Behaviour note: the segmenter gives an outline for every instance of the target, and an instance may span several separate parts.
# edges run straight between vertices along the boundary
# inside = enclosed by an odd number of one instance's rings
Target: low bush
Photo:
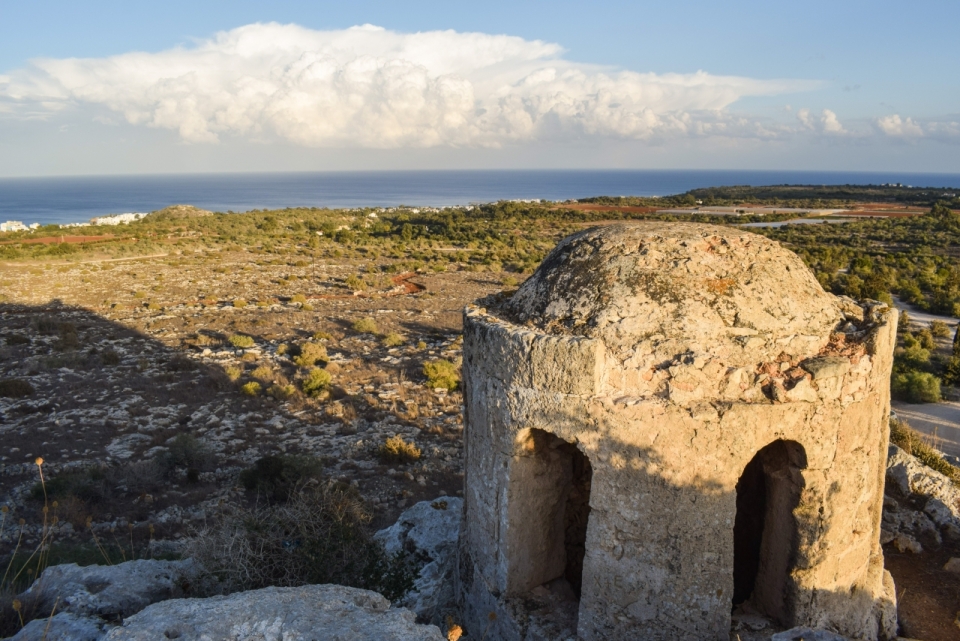
[[[274,371],[269,366],[263,365],[254,369],[251,373],[251,377],[264,382],[271,382],[274,378]]]
[[[35,393],[34,387],[27,381],[16,378],[8,378],[4,379],[0,379],[0,397],[13,398],[20,398],[29,396]]]
[[[380,460],[385,463],[409,463],[418,460],[421,456],[421,450],[415,444],[406,442],[401,436],[397,435],[389,438],[382,444],[378,447],[377,454]]]
[[[891,381],[891,392],[896,399],[914,403],[935,403],[941,401],[941,391],[940,380],[935,376],[927,372],[910,371],[903,373],[895,374]]]
[[[405,341],[403,337],[399,334],[395,332],[391,332],[383,338],[383,344],[388,347],[394,347],[398,346],[403,345]]]
[[[269,455],[257,460],[253,467],[245,469],[240,473],[239,480],[245,489],[256,492],[269,499],[282,502],[287,500],[291,492],[309,480],[322,478],[323,464],[321,459],[311,456]]]
[[[328,355],[326,349],[322,344],[311,342],[307,342],[299,346],[299,353],[292,359],[297,366],[304,368],[312,367],[321,361],[328,361]]]
[[[230,336],[228,340],[231,345],[239,349],[246,349],[254,346],[255,342],[251,336],[240,334],[235,334]]]
[[[291,303],[298,303],[302,304],[306,303],[307,299],[305,295],[301,294],[297,294],[292,296],[290,300]]]
[[[313,368],[301,382],[301,388],[305,394],[312,396],[316,396],[323,392],[331,384],[332,380],[330,373],[323,369],[317,368]]]
[[[932,336],[939,338],[948,338],[952,336],[951,328],[943,321],[935,320],[931,322],[930,329]]]
[[[356,490],[342,484],[325,484],[313,483],[290,494],[287,502],[223,511],[213,525],[196,534],[188,554],[204,569],[205,577],[199,581],[204,593],[223,594],[272,586],[293,586],[331,583],[377,591],[394,601],[412,589],[416,574],[402,555],[388,556],[367,529],[371,516]]]
[[[241,309],[247,306],[247,301],[243,299],[235,299],[232,304],[234,308]]]
[[[213,455],[210,449],[193,436],[188,434],[179,434],[171,440],[167,446],[167,451],[158,458],[166,470],[181,468],[200,470],[210,469],[214,463]]]
[[[251,396],[258,396],[261,391],[261,385],[255,381],[251,381],[241,386],[241,391],[244,395]]]
[[[234,366],[228,366],[224,368],[224,373],[230,381],[234,382],[238,380],[241,376],[243,372],[241,368]]]
[[[460,376],[456,366],[452,362],[441,359],[426,361],[423,366],[423,372],[427,379],[427,386],[433,388],[442,388],[451,391],[455,390],[459,386]]]
[[[108,366],[115,366],[120,364],[121,358],[117,352],[111,348],[103,350],[100,355],[100,359],[103,365]]]
[[[370,334],[374,334],[378,333],[378,327],[376,321],[371,317],[366,317],[356,321],[351,325],[354,332],[362,334],[368,333]]]
[[[267,390],[267,394],[277,400],[287,400],[293,397],[296,393],[296,387],[291,384],[272,384]]]

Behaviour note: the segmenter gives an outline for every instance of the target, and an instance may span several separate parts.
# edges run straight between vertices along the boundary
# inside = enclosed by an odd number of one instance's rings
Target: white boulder
[[[391,608],[389,600],[375,592],[335,585],[312,585],[299,587],[269,588],[204,599],[175,599],[151,605],[138,614],[124,621],[123,626],[112,630],[103,638],[107,641],[151,641],[170,639],[181,641],[204,641],[226,639],[233,641],[353,641],[359,639],[376,639],[380,641],[444,641],[436,626],[416,624],[414,613],[406,609]]]
[[[454,601],[453,576],[456,563],[456,553],[462,515],[463,499],[452,497],[441,497],[437,500],[420,502],[403,512],[395,524],[376,533],[374,538],[381,543],[390,555],[403,551],[410,556],[420,573],[413,590],[402,598],[401,604],[415,611],[421,620],[439,623],[443,608]]]

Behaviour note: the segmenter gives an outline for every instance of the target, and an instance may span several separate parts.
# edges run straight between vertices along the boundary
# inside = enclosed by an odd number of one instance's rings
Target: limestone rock
[[[894,539],[894,544],[900,552],[906,552],[908,551],[917,554],[921,553],[923,550],[921,544],[912,537],[903,533],[899,533]]]
[[[135,560],[108,567],[98,565],[81,567],[75,564],[66,564],[49,567],[20,598],[25,601],[36,600],[41,610],[50,609],[57,603],[57,612],[115,620],[127,617],[158,601],[179,597],[183,594],[181,587],[183,581],[190,581],[196,573],[196,566],[191,560],[179,561]]]
[[[944,570],[949,572],[960,573],[960,558],[956,557],[951,557],[943,567]]]
[[[413,558],[420,570],[414,589],[402,598],[402,604],[415,611],[421,619],[438,623],[442,608],[456,598],[453,589],[453,573],[455,569],[456,549],[462,517],[462,499],[453,497],[441,497],[437,500],[420,502],[403,512],[395,525],[378,532],[374,538],[383,544],[388,553],[404,552]]]
[[[771,641],[847,641],[847,638],[826,630],[818,629],[813,629],[806,627],[797,627],[786,631],[775,634],[771,637]]]
[[[155,641],[159,639],[177,639],[181,641],[201,641],[227,639],[234,641],[354,641],[358,639],[374,639],[385,641],[444,641],[436,626],[416,624],[414,612],[404,609],[391,608],[388,599],[375,592],[335,585],[312,585],[287,588],[270,588],[205,599],[175,599],[155,604],[123,622],[123,626],[110,631],[105,641]]]
[[[103,621],[99,619],[80,616],[66,612],[60,612],[49,618],[42,618],[31,621],[18,633],[9,640],[11,641],[98,641],[103,635]]]
[[[918,495],[927,497],[924,511],[939,528],[949,530],[960,529],[960,490],[948,477],[925,465],[914,457],[895,445],[889,446],[886,476],[887,483],[898,490],[903,496]]]

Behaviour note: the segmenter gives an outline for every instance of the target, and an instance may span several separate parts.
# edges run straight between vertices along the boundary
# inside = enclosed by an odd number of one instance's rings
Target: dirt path
[[[921,404],[912,404],[899,401],[893,401],[892,406],[899,417],[905,419],[913,428],[930,437],[932,444],[946,454],[960,457],[960,403],[954,402],[948,402]]]

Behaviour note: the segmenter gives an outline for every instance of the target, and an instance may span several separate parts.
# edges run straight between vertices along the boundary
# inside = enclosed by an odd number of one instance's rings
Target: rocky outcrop
[[[59,639],[83,641],[99,639],[106,624],[124,619],[159,601],[183,596],[185,587],[195,580],[197,568],[191,560],[179,561],[138,560],[111,566],[64,564],[47,568],[28,590],[18,597],[22,602],[30,604],[34,612],[57,612],[53,617],[44,617],[30,622],[12,639],[16,641],[53,640]]]
[[[439,624],[455,600],[453,587],[457,544],[462,516],[463,499],[452,497],[442,497],[434,501],[423,501],[404,511],[394,525],[378,532],[374,538],[381,543],[389,554],[405,553],[420,571],[412,591],[403,597],[400,604],[413,610],[421,620]]]
[[[98,641],[104,634],[103,628],[104,622],[100,619],[75,615],[71,613],[61,612],[51,617],[38,619],[28,622],[20,632],[10,639],[10,641]]]
[[[405,609],[392,608],[386,598],[375,592],[335,585],[313,585],[288,588],[270,588],[205,599],[175,599],[152,605],[124,622],[123,626],[112,630],[104,637],[108,641],[152,641],[167,639],[192,641],[229,639],[233,641],[355,641],[359,639],[375,639],[382,641],[444,641],[436,626],[416,624],[414,613]]]
[[[886,497],[884,502],[882,542],[892,542],[901,551],[921,552],[923,544],[937,546],[945,539],[953,541],[960,540],[960,489],[949,478],[927,466],[894,444],[889,446],[886,476]]]

